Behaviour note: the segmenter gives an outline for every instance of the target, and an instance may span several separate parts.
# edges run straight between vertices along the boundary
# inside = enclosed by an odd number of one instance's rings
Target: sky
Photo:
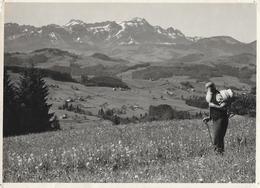
[[[14,22],[20,24],[27,24],[37,26],[41,26],[49,24],[65,25],[70,19],[79,19],[87,23],[99,22],[108,20],[113,21],[125,21],[137,17],[145,18],[151,25],[158,25],[164,28],[172,27],[180,30],[187,36],[197,36],[206,37],[227,35],[246,43],[256,40],[256,4],[240,3],[232,3],[220,4],[213,3],[196,4],[188,3],[32,3],[26,2],[28,3],[5,3],[5,23],[10,22]]]

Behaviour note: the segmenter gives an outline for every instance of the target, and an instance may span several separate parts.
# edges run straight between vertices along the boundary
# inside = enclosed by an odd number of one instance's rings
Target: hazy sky
[[[256,39],[256,5],[254,4],[237,3],[219,4],[198,4],[162,3],[107,3],[22,3],[6,3],[5,10],[5,22],[15,22],[21,24],[28,24],[36,26],[40,26],[53,23],[63,25],[73,18],[75,19],[79,19],[87,23],[106,21],[108,20],[119,21],[129,20],[135,17],[141,17],[146,19],[151,25],[159,25],[165,28],[171,26],[180,30],[187,36],[198,36],[207,37],[221,35],[229,35],[243,42],[250,42]]]

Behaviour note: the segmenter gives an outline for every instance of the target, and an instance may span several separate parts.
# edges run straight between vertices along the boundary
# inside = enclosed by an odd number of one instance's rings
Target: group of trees
[[[150,121],[153,120],[163,120],[180,119],[193,119],[202,118],[203,114],[200,112],[194,113],[196,114],[191,114],[190,112],[186,111],[181,111],[174,109],[169,105],[165,104],[163,104],[156,106],[152,106],[152,104],[149,108],[149,114],[148,118]]]
[[[83,109],[78,105],[69,104],[69,102],[65,101],[65,102],[61,107],[60,105],[58,109],[61,110],[65,110],[80,114],[91,115],[93,114],[89,111],[86,111]]]
[[[71,76],[69,73],[61,72],[53,70],[46,69],[34,68],[37,72],[43,76],[52,78],[54,80],[66,82],[76,82]],[[9,70],[15,73],[21,73],[25,72],[28,68],[27,67],[13,66],[5,66],[5,69],[8,70]]]
[[[98,115],[101,119],[102,118],[106,120],[110,120],[111,121],[116,125],[120,124],[121,120],[121,118],[116,114],[115,113],[113,109],[109,109],[103,110],[103,108],[102,108],[98,111]]]
[[[47,85],[43,79],[43,75],[39,71],[33,67],[23,70],[20,80],[15,85],[11,80],[6,70],[4,73],[4,105],[3,112],[4,110],[3,123],[3,130],[4,136],[17,135],[35,132],[40,132],[52,130],[56,130],[60,128],[57,117],[53,113],[49,113],[51,105],[47,103],[48,89]]]
[[[131,117],[120,117],[119,114],[124,114],[126,113],[119,110],[113,109],[105,109],[105,111],[102,107],[98,112],[98,116],[101,118],[106,120],[110,120],[114,124],[116,125],[121,124],[136,123],[140,122],[144,122],[148,121],[148,115],[147,113],[143,114],[139,114],[141,115],[138,117],[134,115]]]
[[[208,108],[208,104],[205,99],[205,97],[199,96],[191,96],[188,98],[184,99],[186,104],[190,106],[198,107],[199,108],[206,109]]]
[[[233,103],[231,105],[230,111],[235,114],[240,115],[247,115],[252,117],[256,117],[256,95],[254,93],[256,92],[251,93],[242,95],[240,95],[236,96]]]
[[[95,86],[106,87],[119,88],[130,89],[128,85],[119,78],[112,76],[96,76],[92,78],[87,78],[89,77],[85,74],[86,75],[81,75],[81,83],[87,86]]]

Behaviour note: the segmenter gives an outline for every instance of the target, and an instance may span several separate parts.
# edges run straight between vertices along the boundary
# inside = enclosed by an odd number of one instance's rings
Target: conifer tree
[[[19,130],[19,126],[18,121],[19,123],[19,117],[17,95],[17,90],[13,83],[11,83],[9,76],[7,73],[7,71],[4,71],[4,98],[3,105],[4,103],[3,112],[3,135],[6,136],[15,135]]]
[[[21,106],[21,119],[20,123],[23,128],[24,132],[39,132],[46,131],[51,129],[51,120],[54,114],[49,112],[51,105],[47,104],[48,88],[44,80],[42,75],[32,66],[22,74],[19,90],[20,89],[19,97]]]

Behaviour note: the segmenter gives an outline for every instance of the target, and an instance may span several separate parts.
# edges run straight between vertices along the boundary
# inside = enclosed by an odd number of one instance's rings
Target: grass
[[[205,125],[199,120],[164,121],[139,124],[135,124],[114,126],[94,125],[79,129],[67,130],[22,136],[4,138],[3,159],[3,176],[4,182],[179,182],[177,183],[214,182],[251,183],[255,182],[255,119],[237,116],[231,118],[225,141],[226,151],[224,156],[215,155],[210,145],[208,134]]]

